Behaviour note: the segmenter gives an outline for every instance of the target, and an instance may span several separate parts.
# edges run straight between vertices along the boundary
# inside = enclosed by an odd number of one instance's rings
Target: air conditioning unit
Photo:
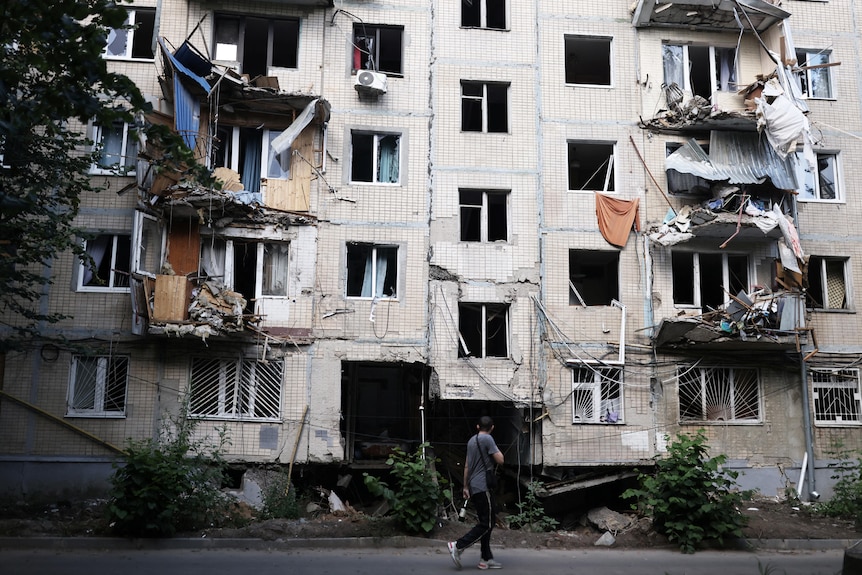
[[[378,95],[387,93],[387,78],[385,74],[379,72],[367,70],[360,70],[356,75],[354,83],[354,87],[360,95],[364,94],[369,95]]]

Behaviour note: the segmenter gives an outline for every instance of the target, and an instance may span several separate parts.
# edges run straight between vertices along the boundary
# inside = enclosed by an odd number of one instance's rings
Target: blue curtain
[[[383,183],[397,183],[399,180],[399,163],[398,136],[388,136],[380,137],[378,147],[378,177],[377,181]]]
[[[262,151],[262,143],[261,134],[255,130],[247,130],[243,129],[240,134],[240,146],[241,150],[244,154],[241,170],[241,181],[245,190],[253,192],[260,192],[260,179],[261,175],[260,171]]]

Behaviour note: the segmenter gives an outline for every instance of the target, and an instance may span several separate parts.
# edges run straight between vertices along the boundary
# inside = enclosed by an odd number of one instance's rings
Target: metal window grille
[[[726,368],[693,368],[681,366],[678,371],[679,415],[680,422],[695,421],[760,421],[760,396],[758,372],[754,369]]]
[[[573,423],[622,423],[622,369],[617,368],[582,366],[573,369],[572,397],[573,413]]]
[[[95,356],[91,357],[75,356],[72,364],[70,390],[67,408],[68,414],[87,415],[120,415],[124,413],[128,374],[129,357],[119,356]]]
[[[862,422],[862,409],[860,395],[859,369],[837,369],[835,370],[811,370],[815,416],[815,422]]]
[[[260,362],[246,359],[233,360],[194,358],[190,383],[190,415],[203,418],[250,419],[271,420],[280,418],[283,363],[279,361]]]

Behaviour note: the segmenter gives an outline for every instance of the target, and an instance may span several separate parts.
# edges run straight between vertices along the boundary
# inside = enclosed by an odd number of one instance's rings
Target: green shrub
[[[178,531],[192,530],[217,524],[231,517],[232,501],[220,490],[224,477],[225,465],[221,454],[227,439],[221,432],[218,446],[208,447],[201,441],[193,441],[191,437],[195,422],[184,417],[174,420],[174,432],[164,430],[159,440],[129,441],[124,463],[115,464],[115,471],[111,478],[112,487],[108,504],[108,515],[112,531],[118,535],[136,537],[170,537]]]
[[[274,519],[278,518],[291,519],[300,518],[300,507],[297,497],[296,490],[289,481],[286,472],[278,471],[267,475],[262,491],[263,506],[261,512],[261,516],[266,519]]]
[[[551,531],[557,528],[560,523],[547,515],[536,494],[540,484],[536,481],[531,481],[527,487],[527,493],[525,494],[524,501],[516,504],[519,510],[519,513],[508,516],[509,527],[516,529],[523,529],[536,532],[544,532]]]
[[[723,545],[725,537],[741,537],[746,520],[737,507],[751,494],[735,490],[738,473],[719,469],[726,460],[724,454],[710,459],[703,430],[699,430],[693,437],[680,432],[675,442],[670,443],[668,457],[657,459],[653,473],[639,475],[640,488],[628,490],[622,494],[622,498],[636,498],[637,502],[631,508],[640,510],[652,518],[654,528],[671,542],[677,544],[684,553],[692,553],[703,540],[714,540]]]
[[[429,444],[421,444],[412,456],[397,448],[393,452],[386,463],[391,467],[390,472],[398,484],[392,488],[380,478],[364,473],[364,482],[374,496],[382,496],[389,504],[396,519],[408,533],[429,533],[433,528],[437,519],[439,506],[451,496],[449,490],[444,488],[446,481],[430,465],[422,453]]]
[[[845,449],[839,444],[836,451],[831,454],[839,461],[828,466],[833,469],[832,479],[837,480],[833,489],[833,494],[829,501],[822,504],[819,509],[829,516],[850,518],[854,520],[857,526],[862,526],[862,459],[860,459],[860,453]]]

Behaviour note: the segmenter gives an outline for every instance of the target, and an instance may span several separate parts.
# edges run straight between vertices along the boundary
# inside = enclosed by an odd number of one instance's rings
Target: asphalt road
[[[237,549],[171,550],[60,550],[56,549],[0,550],[0,573],[8,575],[258,575],[349,574],[353,575],[424,574],[458,573],[445,549],[427,548],[385,549],[343,549],[241,550]],[[494,553],[504,567],[499,573],[539,575],[571,574],[590,575],[836,575],[841,572],[844,550],[776,552],[709,551],[686,555],[670,550],[618,550],[612,549],[556,550],[501,549]],[[463,556],[463,573],[475,573],[479,553],[468,550]]]

